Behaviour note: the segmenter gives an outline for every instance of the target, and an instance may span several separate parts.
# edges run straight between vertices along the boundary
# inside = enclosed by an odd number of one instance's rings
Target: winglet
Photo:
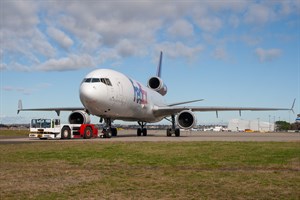
[[[22,104],[22,100],[19,100],[18,103],[18,109],[17,114],[19,114],[19,113],[23,108]]]
[[[294,107],[296,99],[296,97],[293,102],[292,106],[290,110],[291,111],[294,113],[296,113],[294,111]]]
[[[156,75],[157,77],[161,77],[161,69],[162,61],[163,53],[161,50],[160,55],[159,63],[157,69],[157,74]]]

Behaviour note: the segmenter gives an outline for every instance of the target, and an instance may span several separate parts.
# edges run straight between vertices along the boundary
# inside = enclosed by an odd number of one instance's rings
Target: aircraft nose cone
[[[85,84],[83,83],[80,87],[80,99],[83,105],[86,106],[90,103],[95,101],[96,99],[96,95],[95,93],[96,89],[91,85]]]

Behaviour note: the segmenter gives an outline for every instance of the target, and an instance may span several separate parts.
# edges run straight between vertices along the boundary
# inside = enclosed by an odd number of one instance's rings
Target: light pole
[[[271,120],[270,122],[271,118],[270,120],[271,116],[270,114],[269,117],[269,132],[271,132]]]
[[[275,133],[275,116],[273,116],[274,128],[273,132],[274,131]]]

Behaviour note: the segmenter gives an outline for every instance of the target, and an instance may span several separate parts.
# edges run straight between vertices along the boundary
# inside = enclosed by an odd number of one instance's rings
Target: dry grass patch
[[[299,163],[300,148],[299,143],[254,143],[224,142],[207,142],[173,143],[166,142],[154,143],[150,142],[138,143],[118,143],[70,142],[52,141],[48,142],[21,144],[12,144],[0,145],[0,156],[1,160],[0,171],[1,180],[0,185],[0,199],[209,199],[297,199],[300,195],[298,189],[300,185],[300,167]]]

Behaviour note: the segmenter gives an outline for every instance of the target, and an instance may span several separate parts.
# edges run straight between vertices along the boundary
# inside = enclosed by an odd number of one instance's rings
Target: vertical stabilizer
[[[159,63],[157,68],[157,72],[156,76],[160,78],[161,78],[161,69],[162,61],[163,53],[161,50],[160,55]]]
[[[156,76],[152,77],[148,80],[148,88],[149,88],[157,92],[163,96],[166,95],[167,91],[167,87],[163,82],[161,78],[162,62],[162,58],[163,54],[161,50],[160,55],[160,57],[157,69],[157,73]]]

